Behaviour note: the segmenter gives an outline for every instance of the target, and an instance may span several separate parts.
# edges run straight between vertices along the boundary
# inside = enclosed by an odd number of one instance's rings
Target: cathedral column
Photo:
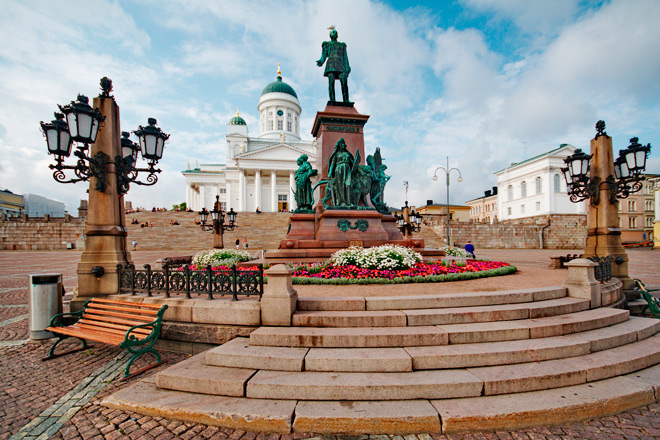
[[[256,208],[260,209],[260,211],[263,207],[262,206],[262,191],[261,184],[262,186],[261,175],[261,170],[256,168],[255,173],[255,198]]]
[[[295,175],[293,170],[292,169],[289,173],[289,184],[288,209],[290,212],[297,208],[294,194],[295,182]]]
[[[278,210],[278,204],[276,187],[276,183],[277,179],[276,170],[271,170],[271,212],[277,212]]]
[[[244,169],[239,169],[239,203],[238,212],[245,212],[246,208],[246,190],[247,192],[245,173]]]
[[[200,210],[205,207],[205,185],[200,184],[199,191],[199,208]]]
[[[192,208],[192,190],[191,185],[190,183],[186,183],[186,205],[187,209],[188,207]]]
[[[232,188],[231,184],[228,180],[225,184],[226,192],[226,210],[229,211],[233,206],[232,192]]]

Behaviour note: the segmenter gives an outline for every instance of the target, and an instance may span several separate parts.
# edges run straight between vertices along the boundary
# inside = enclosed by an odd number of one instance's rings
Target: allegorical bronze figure
[[[306,213],[313,212],[313,206],[314,202],[312,185],[310,178],[318,174],[318,170],[312,168],[311,164],[308,161],[308,156],[304,154],[298,158],[297,163],[299,167],[295,174],[296,189],[295,196],[297,204],[297,209],[293,212],[300,213]]]
[[[327,59],[324,76],[328,77],[329,83],[329,98],[330,102],[336,102],[334,82],[336,79],[340,79],[343,103],[350,103],[349,98],[349,94],[347,80],[351,70],[348,59],[346,43],[337,41],[338,34],[334,26],[330,26],[330,35],[331,41],[324,41],[322,44],[322,52],[321,57],[317,62],[317,66],[322,66]]]

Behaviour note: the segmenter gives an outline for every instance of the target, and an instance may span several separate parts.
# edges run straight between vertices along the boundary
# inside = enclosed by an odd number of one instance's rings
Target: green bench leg
[[[168,361],[167,359],[161,361],[161,357],[158,351],[152,348],[148,348],[138,352],[133,355],[127,364],[124,373],[123,379],[135,376],[150,369],[154,368]],[[153,354],[156,358],[156,363],[147,366],[137,370],[131,374],[129,371],[132,364],[139,358],[148,353]]]
[[[54,342],[49,351],[48,356],[42,359],[42,361],[50,360],[59,357],[81,351],[92,347],[87,344],[86,339],[75,337],[83,343],[82,347],[57,354],[54,354],[55,349],[58,344],[64,340],[69,338],[69,336],[63,335],[59,335],[57,341]]]

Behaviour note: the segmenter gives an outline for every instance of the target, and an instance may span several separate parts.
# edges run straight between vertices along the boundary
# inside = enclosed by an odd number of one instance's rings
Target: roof
[[[560,146],[559,147],[544,153],[542,153],[538,155],[518,163],[514,163],[510,165],[510,166],[495,172],[494,174],[496,174],[511,168],[516,167],[521,165],[535,160],[542,157],[550,155],[568,146],[572,146],[569,144],[560,144]]]
[[[262,91],[261,96],[262,96],[268,93],[283,93],[288,94],[293,96],[297,99],[297,95],[294,89],[288,84],[282,81],[282,77],[278,75],[276,80],[266,85]]]

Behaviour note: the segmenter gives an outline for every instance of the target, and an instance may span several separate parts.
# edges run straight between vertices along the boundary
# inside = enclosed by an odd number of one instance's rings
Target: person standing
[[[237,238],[235,243],[237,251],[240,247],[240,239]]]
[[[133,246],[133,250],[136,251],[137,249],[137,244],[138,244],[137,240],[133,240],[132,244]]]
[[[471,241],[467,241],[467,243],[465,246],[465,251],[469,254],[472,259],[476,258],[474,252],[475,249],[473,243],[472,245]]]
[[[248,247],[248,243],[247,238],[244,238],[244,247],[247,251]]]

